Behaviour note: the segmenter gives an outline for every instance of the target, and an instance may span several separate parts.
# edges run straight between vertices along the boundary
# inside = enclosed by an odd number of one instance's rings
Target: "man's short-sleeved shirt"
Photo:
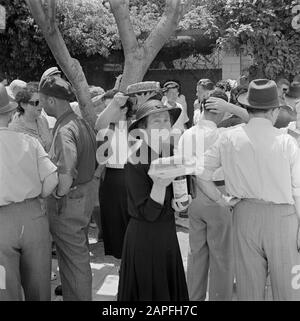
[[[38,197],[42,191],[42,184],[46,177],[55,172],[57,168],[50,160],[48,155],[37,139],[29,135],[13,131],[6,128],[0,128],[0,151],[1,155],[0,160],[0,206],[21,202],[27,199]]]
[[[293,137],[274,127],[269,119],[257,118],[252,118],[246,126],[239,127],[224,133],[209,150],[206,151],[204,157],[204,165],[205,169],[201,177],[203,180],[212,180],[215,170],[221,166],[223,170],[226,188],[226,191],[231,195],[241,199],[246,198],[258,199],[279,204],[294,204],[293,196],[300,196],[300,151],[296,141]]]
[[[73,178],[73,186],[89,182],[93,177],[96,167],[96,140],[94,132],[86,121],[77,115],[71,110],[62,115],[57,121],[53,131],[54,135],[54,155],[50,152],[51,157],[58,168],[58,174],[70,174]]]

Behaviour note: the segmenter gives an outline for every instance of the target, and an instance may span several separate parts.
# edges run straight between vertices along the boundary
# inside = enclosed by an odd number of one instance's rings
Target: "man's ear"
[[[48,103],[53,106],[54,104],[55,106],[55,99],[52,97],[47,97]]]

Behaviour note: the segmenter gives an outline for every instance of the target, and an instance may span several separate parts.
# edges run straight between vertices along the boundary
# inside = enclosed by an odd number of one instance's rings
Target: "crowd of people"
[[[119,91],[121,77],[118,77],[114,88],[105,92],[101,87],[89,87],[96,117],[94,125],[83,118],[72,87],[57,68],[53,67],[45,71],[39,82],[27,82],[17,79],[6,85],[0,85],[0,300],[51,300],[51,256],[54,245],[57,254],[63,299],[67,301],[92,301],[92,277],[88,239],[89,223],[94,219],[99,231],[98,239],[104,242],[105,254],[120,259],[118,301],[203,301],[209,295],[209,300],[232,300],[234,289],[239,300],[264,300],[266,282],[270,278],[273,300],[300,300],[300,289],[295,268],[300,265],[300,153],[299,149],[300,117],[300,83],[296,81],[257,79],[244,86],[230,79],[216,83],[209,79],[200,79],[197,83],[193,114],[190,120],[187,103],[178,81],[167,81],[161,86],[156,82],[144,82],[142,87],[130,85],[124,93]],[[161,158],[180,155],[184,159],[186,149],[193,152],[188,157],[201,158],[202,169],[187,176],[188,202],[177,201],[171,186],[176,177],[160,177],[150,173],[151,163]],[[184,269],[176,232],[175,213],[189,211],[189,249],[186,275]],[[168,133],[161,136],[156,134],[161,132]]]

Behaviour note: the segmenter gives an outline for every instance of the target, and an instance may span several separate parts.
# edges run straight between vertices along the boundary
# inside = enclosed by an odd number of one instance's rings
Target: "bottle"
[[[187,181],[186,176],[178,176],[180,177],[176,177],[174,181],[172,182],[174,198],[177,202],[178,201],[184,206],[188,205],[189,201],[188,192]],[[179,213],[179,216],[182,217],[187,217],[187,210],[184,211]]]

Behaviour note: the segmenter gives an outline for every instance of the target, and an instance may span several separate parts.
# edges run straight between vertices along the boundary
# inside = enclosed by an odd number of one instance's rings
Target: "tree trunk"
[[[90,96],[88,84],[80,63],[75,59],[71,57],[65,43],[57,26],[55,18],[56,8],[55,0],[38,1],[34,0],[26,0],[34,19],[39,26],[52,53],[58,64],[74,88],[82,115],[90,124],[94,128],[96,116]]]
[[[152,62],[165,43],[172,35],[175,31],[178,24],[186,8],[191,4],[190,0],[183,3],[182,0],[166,0],[165,10],[163,15],[157,25],[141,47],[138,43],[130,21],[130,15],[127,0],[109,0],[118,28],[124,52],[125,59],[125,63],[123,75],[120,88],[122,91],[126,90],[127,86],[136,82],[142,81],[144,76]]]
[[[147,68],[145,68],[145,62],[146,58],[142,55],[137,55],[136,53],[134,54],[128,54],[125,60],[124,70],[123,71],[123,75],[121,83],[120,88],[121,91],[125,92],[128,85],[138,82],[142,81],[145,74],[147,70]]]

